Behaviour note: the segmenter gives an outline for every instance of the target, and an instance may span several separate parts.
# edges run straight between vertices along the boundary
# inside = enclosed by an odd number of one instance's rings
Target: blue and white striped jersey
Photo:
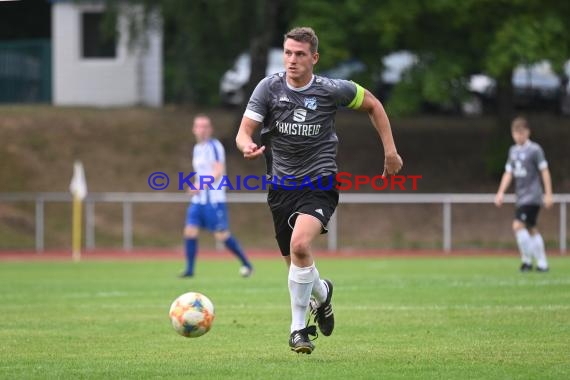
[[[196,172],[195,179],[195,187],[199,187],[201,176],[213,176],[214,163],[218,162],[225,166],[225,151],[223,146],[219,140],[213,138],[195,145],[193,151],[193,156],[192,163],[194,172]],[[222,203],[226,201],[225,187],[218,188],[222,178],[220,178],[212,184],[213,189],[209,189],[207,185],[197,194],[192,197],[192,203],[206,204],[209,203]],[[225,175],[225,171],[221,174]]]

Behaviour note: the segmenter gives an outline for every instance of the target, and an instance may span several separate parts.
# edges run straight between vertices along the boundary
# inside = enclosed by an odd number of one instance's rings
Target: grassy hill
[[[229,175],[261,174],[264,169],[263,161],[249,162],[242,159],[233,142],[238,113],[224,109],[203,109],[168,107],[158,110],[142,108],[110,109],[82,108],[58,108],[46,106],[2,106],[0,110],[0,192],[37,192],[68,191],[73,161],[78,159],[83,162],[90,192],[132,192],[151,191],[147,183],[148,174],[162,170],[170,175],[191,171],[190,154],[193,140],[190,128],[193,116],[200,111],[210,114],[216,127],[216,135],[226,147]],[[418,192],[495,192],[510,140],[507,125],[498,139],[493,119],[473,118],[418,117],[413,119],[391,120],[400,153],[405,159],[405,174],[423,175],[418,184]],[[414,205],[345,205],[340,207],[340,245],[346,247],[438,247],[441,241],[441,207],[437,205],[418,206]],[[341,111],[337,121],[340,170],[358,174],[374,175],[381,172],[383,157],[380,143],[365,114]],[[513,209],[507,207],[499,211],[490,206],[462,206],[454,209],[454,238],[459,245],[481,247],[511,244],[509,224]],[[135,246],[179,246],[186,205],[180,204],[147,204],[134,206]],[[550,162],[556,193],[570,193],[570,160],[567,151],[570,146],[570,120],[551,116],[535,116],[531,118],[534,139],[543,146]],[[33,204],[0,203],[0,249],[33,247],[34,227]],[[230,205],[233,230],[249,246],[274,247],[269,213],[265,205]],[[98,247],[121,245],[122,212],[119,204],[96,204],[96,243]],[[68,204],[46,204],[46,248],[68,247],[70,243],[70,208]],[[552,243],[557,235],[557,211],[551,211],[540,217],[548,238]],[[209,236],[204,242],[211,245]]]

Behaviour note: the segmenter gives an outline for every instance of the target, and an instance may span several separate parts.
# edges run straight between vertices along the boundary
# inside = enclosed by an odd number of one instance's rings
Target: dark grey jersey
[[[543,150],[537,143],[528,140],[524,145],[514,145],[510,148],[505,170],[513,175],[515,182],[515,188],[517,199],[516,205],[541,205],[543,192],[540,171],[548,167]]]
[[[308,85],[301,88],[293,88],[286,83],[286,73],[277,73],[260,81],[249,100],[244,116],[264,124],[261,133],[261,143],[266,146],[265,155],[267,165],[268,175],[280,179],[291,175],[294,182],[299,183],[308,178],[315,181],[318,177],[337,174],[336,158],[338,141],[335,128],[335,117],[337,110],[341,107],[360,108],[364,95],[364,89],[351,81],[330,79],[314,75]]]

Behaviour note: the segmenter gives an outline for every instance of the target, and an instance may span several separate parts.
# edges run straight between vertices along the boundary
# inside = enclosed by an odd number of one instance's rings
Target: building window
[[[107,24],[108,22],[102,12],[84,12],[82,15],[82,54],[83,58],[116,58],[116,33],[114,28],[109,28]]]

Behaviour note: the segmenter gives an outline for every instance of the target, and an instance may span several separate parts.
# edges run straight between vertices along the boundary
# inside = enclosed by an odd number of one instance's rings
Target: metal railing
[[[340,204],[442,204],[442,234],[443,250],[449,253],[452,249],[452,204],[488,204],[493,203],[495,194],[462,194],[444,193],[422,194],[342,193],[340,197]],[[189,199],[187,193],[120,193],[109,192],[105,193],[90,193],[85,200],[85,245],[87,249],[95,248],[95,228],[94,207],[95,203],[122,203],[123,215],[123,249],[128,251],[133,249],[133,232],[132,213],[133,203],[188,203]],[[73,197],[68,193],[0,193],[0,202],[35,202],[35,250],[41,253],[44,249],[44,205],[48,202],[71,202]],[[555,204],[559,204],[559,248],[561,253],[565,255],[567,248],[567,205],[570,201],[570,194],[556,194],[553,198]],[[266,193],[227,193],[227,203],[266,203]],[[328,224],[329,232],[327,236],[328,249],[335,251],[338,247],[338,223],[339,213],[338,208]],[[515,199],[514,195],[505,195],[504,203],[514,203]]]

